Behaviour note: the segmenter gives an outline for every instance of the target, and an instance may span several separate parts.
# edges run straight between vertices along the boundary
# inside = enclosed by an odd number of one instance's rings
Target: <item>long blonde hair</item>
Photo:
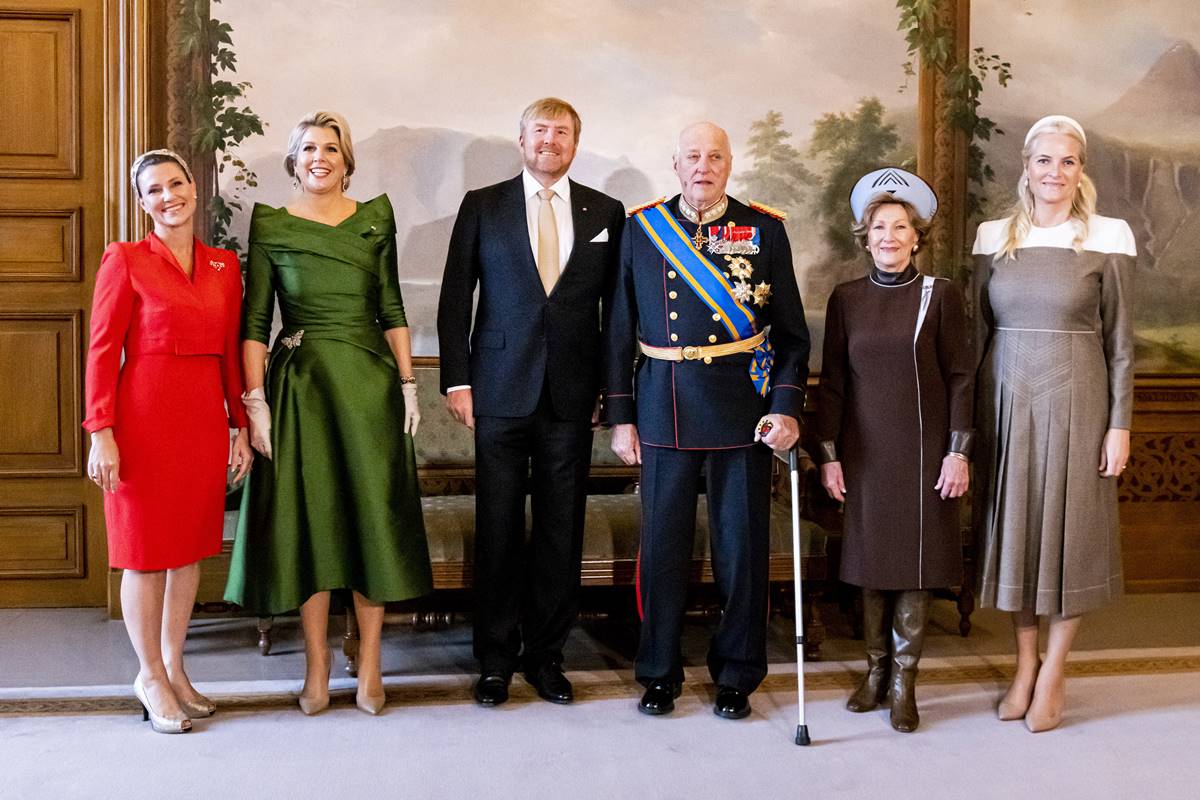
[[[1006,221],[1004,241],[998,255],[1005,258],[1015,258],[1018,245],[1032,230],[1035,201],[1030,185],[1027,165],[1037,139],[1048,132],[1070,136],[1078,143],[1081,169],[1085,166],[1087,145],[1078,128],[1059,120],[1049,119],[1042,124],[1037,124],[1027,135],[1026,143],[1022,150],[1023,170],[1017,186],[1017,199]],[[1097,193],[1093,182],[1084,171],[1071,202],[1070,216],[1075,233],[1071,246],[1079,253],[1088,235],[1091,217],[1096,213]]]

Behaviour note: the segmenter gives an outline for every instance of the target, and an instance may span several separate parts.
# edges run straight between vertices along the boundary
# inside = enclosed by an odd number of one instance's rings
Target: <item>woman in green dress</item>
[[[264,459],[246,487],[225,598],[256,614],[277,614],[299,607],[305,639],[306,675],[298,704],[307,715],[328,707],[330,656],[327,633],[331,589],[351,589],[360,635],[357,707],[377,715],[385,703],[379,654],[384,604],[431,592],[431,573],[417,485],[413,439],[419,420],[410,339],[399,288],[393,212],[386,194],[361,204],[345,196],[355,164],[349,128],[340,115],[317,111],[300,121],[290,135],[285,165],[298,190],[290,206],[276,209],[258,203],[252,216],[243,330],[243,361],[247,391],[243,399],[250,417],[251,443]],[[267,347],[276,299],[283,323],[268,360]]]

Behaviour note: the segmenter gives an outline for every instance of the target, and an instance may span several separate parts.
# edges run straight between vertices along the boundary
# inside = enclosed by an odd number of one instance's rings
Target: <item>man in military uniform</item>
[[[641,463],[642,531],[638,577],[643,620],[634,673],[646,689],[638,710],[654,715],[672,712],[683,681],[680,648],[700,477],[706,474],[713,573],[725,612],[709,646],[708,665],[717,690],[714,713],[735,720],[751,713],[748,697],[766,675],[771,449],[788,450],[798,439],[810,343],[781,213],[757,204],[745,205],[724,194],[733,163],[727,133],[712,123],[697,123],[682,131],[674,160],[682,194],[634,210],[623,232],[617,282],[606,310],[606,421],[613,426],[612,449],[627,464]]]

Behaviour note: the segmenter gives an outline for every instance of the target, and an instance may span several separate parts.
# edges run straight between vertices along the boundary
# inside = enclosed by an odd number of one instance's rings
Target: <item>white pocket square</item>
[[[609,242],[609,233],[606,227],[598,234],[594,238],[590,240],[590,243],[594,243]]]

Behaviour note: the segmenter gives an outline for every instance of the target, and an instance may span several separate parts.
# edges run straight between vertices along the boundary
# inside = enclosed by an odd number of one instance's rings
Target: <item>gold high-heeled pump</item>
[[[150,704],[140,675],[139,673],[133,684],[133,691],[143,708],[143,721],[149,721],[154,731],[159,733],[172,734],[189,732],[192,728],[190,719],[186,717],[179,719],[166,717],[156,713]]]
[[[210,699],[198,693],[195,700],[180,700],[179,702],[181,707],[190,719],[201,719],[211,717],[215,712],[217,707]]]

